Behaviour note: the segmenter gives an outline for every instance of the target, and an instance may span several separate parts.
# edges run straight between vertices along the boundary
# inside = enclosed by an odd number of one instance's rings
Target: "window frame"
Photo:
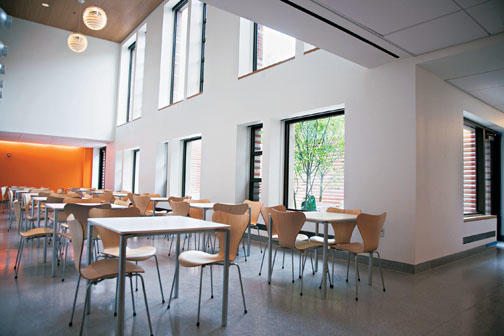
[[[188,143],[193,141],[202,140],[202,136],[195,136],[197,137],[188,138],[183,140],[183,149],[182,170],[182,185],[181,192],[182,198],[186,196],[185,184],[186,186],[186,176],[187,168],[186,170],[187,150],[187,145]]]
[[[135,191],[136,174],[136,170],[137,156],[140,150],[139,148],[135,148],[137,149],[133,149],[133,158],[132,179],[132,185],[131,190],[132,188],[132,194],[135,194],[136,190]]]
[[[288,207],[289,183],[289,147],[290,129],[290,125],[295,123],[312,120],[326,118],[330,117],[335,116],[345,115],[345,111],[343,107],[342,109],[331,110],[313,114],[298,117],[290,118],[282,120],[284,125],[284,155],[283,184],[283,203],[287,209],[295,211],[297,209],[291,209]]]
[[[98,185],[98,189],[105,189],[105,182],[106,154],[106,146],[99,148],[99,168]]]
[[[249,192],[248,199],[254,201],[253,197],[254,195],[253,188],[255,183],[262,183],[262,177],[258,178],[254,177],[255,167],[255,160],[256,156],[262,156],[264,151],[255,151],[255,134],[256,130],[263,129],[263,123],[249,126],[250,130],[250,147],[249,158],[250,162],[249,169]]]
[[[491,215],[496,215],[498,223],[498,236],[502,237],[500,221],[501,206],[500,183],[501,185],[500,161],[501,134],[471,120],[464,118],[463,126],[475,128],[476,142],[476,212],[470,213],[463,213],[464,217],[479,216],[486,215],[486,185],[485,176],[486,172],[485,165],[485,144],[487,140],[487,135],[491,135],[495,138],[491,151],[491,165],[490,169],[491,175]]]
[[[132,84],[134,84],[134,80],[133,65],[136,60],[136,39],[128,47],[129,62],[128,71],[128,86],[127,95],[126,118],[126,123],[132,121],[133,96],[134,98]]]

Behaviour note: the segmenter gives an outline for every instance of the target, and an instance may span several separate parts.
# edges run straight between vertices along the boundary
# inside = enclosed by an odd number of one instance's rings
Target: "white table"
[[[328,224],[335,223],[356,222],[357,215],[325,212],[304,212],[306,218],[306,222],[311,222],[316,223],[316,234],[318,234],[318,228],[319,224],[324,224],[323,261],[322,288],[322,297],[325,298],[327,293],[327,279],[328,261],[327,263],[328,255]],[[270,215],[269,222],[270,224],[268,228],[268,247],[269,251],[268,260],[268,283],[271,284],[271,275],[272,271],[271,267],[272,261],[272,227],[274,224]],[[319,260],[316,257],[315,264],[316,266]]]
[[[150,198],[153,203],[153,212],[152,216],[155,216],[156,208],[156,203],[159,202],[167,202],[169,198],[167,197],[152,197]]]
[[[51,270],[52,277],[56,277],[57,250],[56,242],[57,240],[57,232],[58,232],[57,228],[58,224],[57,220],[58,212],[64,210],[64,206],[69,203],[46,203],[45,210],[45,227],[49,226],[48,225],[48,209],[52,209],[54,218],[53,223],[53,243],[52,266],[52,272]],[[105,203],[77,203],[75,204],[90,206],[95,206],[100,205]],[[124,206],[113,204],[111,204],[111,208],[125,208]]]
[[[113,192],[113,196],[118,197],[127,197],[128,195],[127,193],[115,192]]]
[[[97,195],[102,194],[105,192],[102,190],[93,190],[95,191],[91,191],[92,196],[93,195]]]
[[[92,238],[92,232],[93,226],[99,226],[117,233],[120,237],[120,245],[118,277],[119,281],[119,298],[116,335],[123,335],[124,331],[125,278],[126,254],[127,239],[133,237],[172,234],[177,234],[176,245],[174,291],[174,298],[178,298],[179,274],[179,264],[178,259],[180,251],[180,233],[188,233],[218,231],[225,231],[225,235],[224,248],[223,287],[222,310],[222,326],[226,326],[227,322],[228,300],[229,260],[229,240],[230,234],[229,225],[222,224],[185,217],[177,216],[162,216],[152,217],[147,217],[96,218],[88,218],[88,231],[87,236]],[[91,239],[88,239],[88,264],[92,263],[92,252]]]

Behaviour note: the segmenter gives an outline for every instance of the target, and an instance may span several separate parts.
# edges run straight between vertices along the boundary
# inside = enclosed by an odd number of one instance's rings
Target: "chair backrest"
[[[361,214],[357,217],[357,226],[362,237],[364,245],[364,251],[369,252],[373,251],[377,249],[379,245],[379,241],[382,228],[383,228],[387,213],[385,212],[379,215]]]
[[[262,207],[261,210],[261,214],[264,220],[266,227],[267,232],[269,229],[269,216],[271,212],[272,209],[283,212],[287,211],[285,206],[283,205],[276,205],[278,206],[266,207]],[[272,233],[273,235],[278,234],[278,233],[274,225],[273,227]]]
[[[12,189],[9,189],[8,191],[9,207],[12,208],[13,206],[13,193]]]
[[[63,203],[64,198],[62,197],[53,196],[51,195],[52,196],[47,196],[46,204],[47,203]]]
[[[129,200],[125,200],[117,199],[112,203],[114,204],[123,206],[128,207],[130,206],[130,202]]]
[[[231,226],[230,230],[229,253],[229,260],[233,261],[236,257],[239,248],[239,244],[248,225],[249,220],[248,209],[248,205],[244,204],[232,205],[215,203],[213,209],[214,212],[212,217],[212,221],[218,223],[227,224]],[[223,248],[224,246],[225,232],[217,232],[217,237],[219,240],[219,246],[221,247],[218,253],[220,257],[224,257],[225,252]]]
[[[345,222],[343,223],[332,223],[334,234],[334,239],[336,243],[350,243],[351,237],[356,225],[356,222]],[[357,215],[361,214],[361,209],[342,209],[331,207],[327,209],[327,212],[336,213],[349,214],[353,214]]]
[[[81,261],[83,248],[83,244],[85,239],[84,235],[84,231],[78,220],[77,220],[71,215],[67,217],[67,223],[69,227],[71,236],[73,249],[74,253],[74,264],[78,273],[82,276],[81,269]]]
[[[101,203],[104,201],[98,198],[64,198],[63,201],[63,203]]]
[[[114,203],[116,199],[112,191],[107,190],[106,189],[102,195],[104,200],[109,203]]]
[[[131,199],[134,207],[138,208],[139,209],[141,214],[144,215],[150,202],[151,202],[150,197],[151,196],[143,195],[132,195]]]
[[[39,195],[41,197],[47,197],[52,193],[48,191],[43,191],[45,192],[40,192]]]
[[[244,203],[249,205],[251,213],[251,223],[252,225],[256,225],[260,214],[263,207],[263,202],[261,201],[257,201],[245,200]]]
[[[189,217],[202,220],[204,216],[204,210],[202,209],[190,208],[189,213]],[[210,203],[212,202],[208,199],[192,200],[194,199],[185,199],[190,203]]]
[[[65,216],[73,215],[74,219],[75,219],[81,224],[83,231],[83,239],[87,239],[87,221],[89,217],[89,213],[91,209],[95,208],[100,209],[109,209],[111,208],[110,204],[102,204],[94,206],[83,205],[81,204],[69,203],[64,206],[63,212]],[[95,237],[97,235],[92,235]]]
[[[28,207],[31,207],[31,195],[28,193],[23,193],[22,196],[23,200],[23,204]]]
[[[74,192],[67,192],[69,193],[65,194],[66,197],[75,198],[79,198],[81,197],[80,193]]]
[[[175,202],[189,201],[190,200],[192,196],[179,197],[171,196],[168,198],[168,202],[174,201]]]
[[[278,236],[278,241],[280,246],[291,248],[295,248],[296,238],[300,231],[306,220],[305,214],[303,212],[295,211],[279,211],[275,209],[271,209],[270,213],[273,224],[273,228],[277,228],[276,229]]]
[[[21,232],[21,210],[22,212],[21,206],[18,200],[16,200],[13,202],[13,206],[15,217],[17,230],[18,234]]]
[[[161,195],[157,193],[145,193],[141,195],[152,197],[161,197]],[[153,207],[153,202],[149,202],[149,204],[147,206],[146,210],[154,210]]]
[[[169,203],[172,210],[171,214],[174,216],[182,216],[186,217],[189,216],[190,206],[191,205],[187,202],[182,201],[178,202],[173,201]]]
[[[134,207],[129,208],[119,209],[104,209],[92,208],[89,212],[89,218],[117,217],[137,217],[141,216],[139,209]],[[119,235],[114,232],[99,226],[95,226],[93,231],[96,231],[102,242],[104,248],[114,248],[119,247],[120,239]]]
[[[136,207],[134,197],[133,199],[134,194],[130,192],[127,193],[128,196],[127,196],[133,207]]]

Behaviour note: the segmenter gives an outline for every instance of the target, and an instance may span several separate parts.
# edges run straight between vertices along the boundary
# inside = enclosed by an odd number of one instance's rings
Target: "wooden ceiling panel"
[[[8,15],[74,32],[78,30],[83,34],[116,42],[120,42],[150,14],[164,0],[88,0],[82,5],[76,0],[0,0],[0,7],[4,9]],[[107,15],[107,23],[106,27],[98,31],[94,31],[87,28],[82,21],[82,13],[85,8],[94,5],[103,8]],[[49,7],[43,7],[41,3],[47,3]]]

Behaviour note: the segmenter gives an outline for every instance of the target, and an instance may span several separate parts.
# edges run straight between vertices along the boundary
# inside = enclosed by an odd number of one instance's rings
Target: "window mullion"
[[[480,128],[476,128],[476,191],[476,212],[481,214],[485,214],[485,200],[486,196],[485,191],[485,163],[484,130]]]

